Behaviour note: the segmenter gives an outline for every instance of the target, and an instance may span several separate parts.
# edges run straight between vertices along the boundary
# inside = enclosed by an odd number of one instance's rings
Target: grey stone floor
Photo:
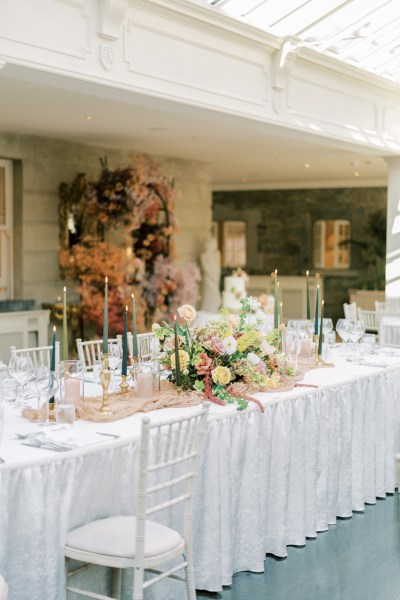
[[[220,593],[197,592],[198,600],[390,600],[400,600],[400,510],[399,497],[397,493],[378,501],[376,505],[365,506],[365,513],[354,513],[352,518],[339,520],[326,532],[318,534],[317,538],[308,540],[306,546],[299,548],[289,547],[287,559],[278,559],[267,554],[264,574],[245,572],[234,575],[232,586],[226,588]]]

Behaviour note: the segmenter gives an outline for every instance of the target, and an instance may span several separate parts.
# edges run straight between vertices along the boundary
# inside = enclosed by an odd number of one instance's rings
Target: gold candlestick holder
[[[122,380],[119,387],[120,387],[121,391],[122,394],[126,394],[129,388],[129,386],[127,382],[127,375],[122,375],[121,378]]]
[[[100,379],[103,390],[103,399],[101,408],[99,409],[102,414],[109,415],[113,414],[113,413],[109,405],[109,397],[108,390],[110,383],[111,377],[111,373],[108,367],[108,354],[104,352],[101,356],[101,363],[102,369],[100,373]]]

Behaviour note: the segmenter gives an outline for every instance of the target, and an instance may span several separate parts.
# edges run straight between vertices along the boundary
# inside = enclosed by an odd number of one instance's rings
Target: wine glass
[[[34,367],[31,358],[27,356],[13,354],[10,359],[8,367],[9,376],[15,379],[18,385],[18,391],[15,406],[17,408],[24,406],[24,399],[25,387],[28,382],[34,373]]]
[[[115,383],[116,371],[121,361],[121,350],[120,345],[116,342],[109,342],[108,347],[108,361],[109,367],[112,373],[112,384],[115,388]]]
[[[350,334],[351,322],[347,319],[339,319],[337,322],[336,326],[336,330],[339,336],[342,340],[344,344],[346,344],[350,338]]]
[[[55,373],[51,371],[47,365],[43,364],[39,364],[36,368],[36,378],[35,376],[38,400],[38,421],[41,426],[46,426],[50,424],[49,419],[49,402],[52,397],[53,399],[58,387],[58,380]],[[41,406],[45,407],[44,421],[40,416]]]
[[[331,332],[333,329],[333,322],[331,318],[323,318],[323,324],[322,328],[323,330],[323,334],[325,334]]]
[[[349,335],[350,338],[353,343],[353,347],[355,350],[355,345],[360,339],[365,332],[365,325],[362,321],[358,320],[354,321],[352,321],[350,326]]]

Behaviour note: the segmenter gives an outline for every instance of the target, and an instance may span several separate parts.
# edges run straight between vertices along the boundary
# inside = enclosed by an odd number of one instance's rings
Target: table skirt
[[[399,382],[400,370],[397,366],[345,382],[315,389],[307,388],[284,394],[259,394],[266,409],[263,414],[255,404],[244,412],[239,412],[233,407],[212,407],[199,478],[199,490],[195,508],[194,531],[195,576],[197,589],[216,591],[231,583],[233,573],[243,570],[263,572],[265,553],[286,556],[286,545],[302,545],[335,522],[337,517],[346,517],[394,491],[397,484],[394,456],[399,449]],[[0,467],[0,571],[9,583],[11,600],[61,600],[65,599],[63,549],[67,531],[93,519],[120,513],[129,514],[134,508],[134,483],[132,475],[137,455],[137,431],[131,437],[108,443],[103,447],[75,451],[16,468]],[[168,592],[159,593],[156,586],[150,589],[148,597],[178,600],[185,597],[183,586],[175,582]],[[169,416],[174,409],[162,411]]]

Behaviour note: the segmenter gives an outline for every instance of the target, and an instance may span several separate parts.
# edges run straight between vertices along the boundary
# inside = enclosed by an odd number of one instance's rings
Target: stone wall
[[[58,266],[58,187],[61,182],[71,182],[79,171],[95,177],[100,171],[99,158],[107,157],[110,168],[123,167],[133,162],[136,153],[42,137],[0,134],[0,158],[14,160],[14,257],[15,297],[36,300],[37,304],[54,301],[62,292]],[[178,262],[184,265],[190,262],[197,262],[204,240],[210,232],[211,222],[211,203],[210,172],[207,163],[194,162],[164,157],[154,157],[164,173],[174,178],[177,192],[175,213],[180,228],[175,240]]]
[[[364,235],[366,219],[372,213],[379,209],[386,211],[386,188],[351,188],[349,189],[327,189],[215,192],[213,196],[213,217],[215,221],[234,220],[243,220],[247,222],[248,242],[248,254],[247,271],[251,274],[269,274],[277,267],[281,275],[304,275],[308,268],[312,273],[316,271],[313,266],[313,225],[316,220],[337,219],[348,219],[351,224],[351,239],[360,240]],[[342,303],[348,301],[348,289],[357,287],[362,279],[365,268],[362,251],[355,245],[351,246],[351,268],[344,270],[319,270],[324,278],[326,313],[336,319],[342,316]]]

